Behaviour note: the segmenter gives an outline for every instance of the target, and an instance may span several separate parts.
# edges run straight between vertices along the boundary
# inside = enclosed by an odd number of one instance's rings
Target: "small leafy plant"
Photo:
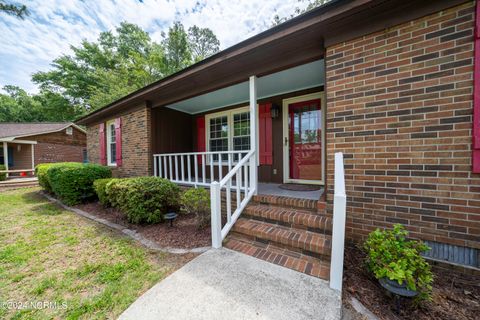
[[[179,198],[180,190],[178,186],[166,179],[155,177],[138,177],[134,178],[113,179],[105,185],[106,200],[112,206],[120,209],[126,216],[129,222],[139,224],[144,223],[149,224],[153,224],[161,222],[165,213],[172,211],[177,211],[179,207]]]
[[[195,214],[197,222],[197,228],[200,229],[205,227],[209,225],[211,216],[210,205],[210,198],[209,194],[205,189],[201,188],[191,188],[183,193],[181,197],[181,203],[182,209],[185,213],[190,214]]]
[[[418,292],[417,300],[430,300],[431,296],[433,277],[430,266],[420,254],[431,249],[420,241],[407,240],[408,233],[401,224],[395,224],[393,230],[387,230],[381,231],[378,229],[370,233],[364,245],[367,255],[366,265],[369,270],[374,274],[377,279],[387,278],[393,281],[397,281],[400,285],[405,284],[408,289]]]

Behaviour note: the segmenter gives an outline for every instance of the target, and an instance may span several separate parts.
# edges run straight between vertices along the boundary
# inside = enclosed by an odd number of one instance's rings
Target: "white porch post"
[[[31,144],[31,156],[32,166],[32,170],[36,169],[35,168],[35,164],[34,151],[34,144]],[[34,171],[33,170],[32,175],[34,175]]]
[[[258,155],[256,134],[257,132],[257,85],[257,76],[250,76],[249,81],[250,120],[250,138],[251,150],[254,150],[255,153],[253,159],[254,166],[250,169],[250,182],[254,189],[254,194],[256,195],[258,191],[258,172],[257,174],[258,166]]]
[[[4,162],[5,168],[8,172],[9,169],[8,164],[8,149],[7,142],[4,141],[3,144],[3,148]],[[7,177],[9,176],[7,171],[6,176]]]

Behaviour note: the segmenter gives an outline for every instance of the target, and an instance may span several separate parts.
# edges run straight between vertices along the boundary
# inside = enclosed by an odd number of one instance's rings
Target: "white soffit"
[[[282,71],[258,78],[257,87],[257,91],[258,99],[261,99],[286,93],[319,86],[324,84],[324,60],[318,60],[313,62],[288,69]],[[241,83],[227,87],[205,94],[201,95],[169,105],[167,107],[187,113],[194,114],[224,107],[249,102],[249,85],[247,81]]]

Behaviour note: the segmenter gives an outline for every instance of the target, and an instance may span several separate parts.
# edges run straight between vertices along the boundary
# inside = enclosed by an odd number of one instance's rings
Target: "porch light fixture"
[[[271,116],[272,118],[276,118],[280,115],[279,114],[280,109],[278,105],[274,104],[271,106],[270,113],[271,111]]]

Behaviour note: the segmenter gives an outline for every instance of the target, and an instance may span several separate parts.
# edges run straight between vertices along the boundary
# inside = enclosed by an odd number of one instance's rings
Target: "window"
[[[68,135],[72,135],[73,133],[73,128],[72,127],[68,127],[67,129],[66,127],[66,134]]]
[[[232,150],[245,151],[242,155],[247,153],[250,149],[250,114],[247,107],[213,114],[206,116],[207,124],[207,150],[212,151],[227,151]],[[222,161],[228,161],[228,155],[222,155]],[[233,158],[234,162],[238,160],[238,154],[235,154]],[[214,161],[218,161],[218,156],[213,156]]]
[[[107,162],[109,166],[115,166],[116,164],[116,138],[115,125],[115,121],[113,120],[108,122],[107,123]]]

